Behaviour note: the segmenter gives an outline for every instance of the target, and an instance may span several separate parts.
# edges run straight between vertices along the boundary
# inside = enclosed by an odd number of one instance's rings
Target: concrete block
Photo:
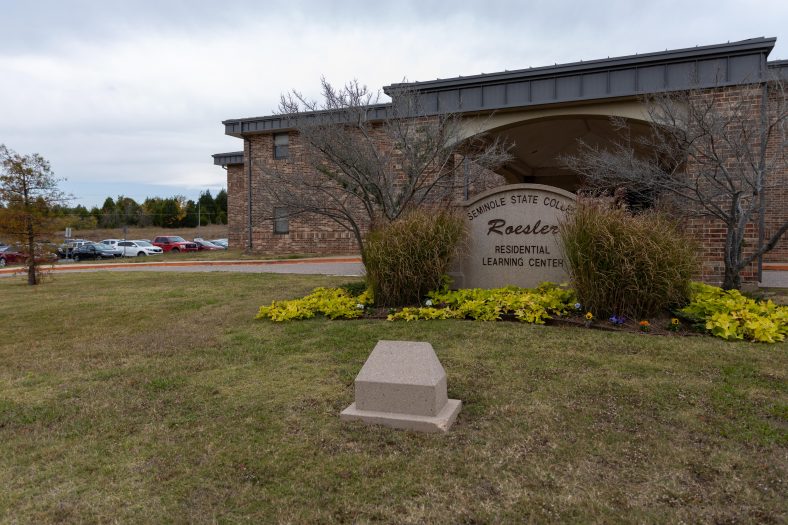
[[[429,343],[402,341],[379,341],[362,368],[355,381],[356,401],[343,411],[340,416],[342,420],[359,420],[372,424],[380,424],[392,427],[428,432],[446,431],[455,420],[461,407],[460,400],[448,400],[446,373]]]

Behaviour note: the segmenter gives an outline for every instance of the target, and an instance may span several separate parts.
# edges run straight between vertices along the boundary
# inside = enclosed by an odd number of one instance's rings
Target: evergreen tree
[[[196,227],[198,224],[198,210],[197,203],[192,200],[188,200],[186,204],[186,212],[185,216],[182,220],[180,225],[184,227]]]
[[[199,207],[201,219],[200,224],[209,224],[214,221],[215,213],[215,202],[209,190],[204,191],[206,192],[201,192],[198,201],[200,205]]]
[[[217,194],[214,200],[216,212],[216,216],[217,220],[215,222],[219,224],[227,224],[227,193],[224,188],[217,193]]]
[[[104,202],[101,209],[101,216],[99,220],[99,226],[106,228],[117,228],[119,220],[116,207],[115,202],[111,197],[107,197]]]

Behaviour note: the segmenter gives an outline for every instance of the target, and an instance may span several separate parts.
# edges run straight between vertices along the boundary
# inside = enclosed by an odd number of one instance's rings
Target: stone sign
[[[456,271],[451,274],[454,279],[454,286],[465,288],[493,288],[511,285],[523,287],[534,287],[545,281],[560,283],[568,280],[568,269],[561,250],[558,225],[563,216],[574,209],[576,201],[575,195],[560,188],[536,184],[512,184],[498,187],[478,195],[471,200],[462,203],[469,228],[468,246],[455,266]]]

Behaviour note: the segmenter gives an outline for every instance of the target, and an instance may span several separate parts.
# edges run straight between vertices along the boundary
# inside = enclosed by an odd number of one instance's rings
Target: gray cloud
[[[502,2],[321,2],[297,1],[284,4],[254,1],[201,2],[185,1],[60,1],[0,2],[0,141],[21,152],[40,152],[51,160],[57,173],[70,179],[67,188],[88,204],[99,203],[95,195],[114,194],[126,183],[137,198],[178,187],[191,196],[201,187],[221,187],[225,172],[211,165],[210,153],[240,149],[240,141],[223,135],[222,119],[271,113],[281,92],[295,87],[313,95],[322,74],[337,84],[356,77],[374,88],[404,79],[421,80],[700,45],[761,36],[777,36],[779,40],[771,59],[785,57],[784,27],[788,27],[788,9],[783,2]]]

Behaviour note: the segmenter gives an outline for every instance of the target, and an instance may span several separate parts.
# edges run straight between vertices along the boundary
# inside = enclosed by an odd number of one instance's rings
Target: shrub
[[[442,290],[429,293],[428,306],[416,308],[405,308],[388,316],[388,320],[449,319],[469,319],[485,321],[498,321],[505,315],[510,315],[522,322],[542,324],[553,315],[559,315],[565,313],[575,301],[573,292],[550,283],[544,283],[535,289],[518,288],[513,286],[495,289],[464,289],[453,291]]]
[[[353,295],[343,288],[316,288],[312,293],[300,299],[279,301],[275,301],[269,306],[261,306],[255,319],[270,319],[274,321],[285,321],[311,318],[320,313],[331,319],[351,319],[361,317],[365,307],[372,303],[372,296],[370,292],[365,292],[358,296]]]
[[[681,310],[682,314],[713,335],[728,340],[748,340],[772,343],[784,340],[788,333],[788,307],[775,305],[772,301],[759,302],[746,297],[736,290],[725,291],[720,288],[700,283],[692,283],[692,302]]]
[[[462,218],[449,211],[416,210],[396,221],[381,228],[373,229],[366,238],[364,256],[368,285],[372,288],[377,304],[383,306],[399,306],[418,303],[428,292],[439,288],[448,269],[450,262],[465,234],[465,224]]]
[[[624,315],[630,318],[646,318],[671,306],[687,303],[690,291],[690,280],[697,268],[696,246],[680,229],[678,223],[657,212],[633,215],[624,210],[612,209],[581,202],[574,213],[560,225],[560,234],[573,285],[582,304],[600,316]]]

